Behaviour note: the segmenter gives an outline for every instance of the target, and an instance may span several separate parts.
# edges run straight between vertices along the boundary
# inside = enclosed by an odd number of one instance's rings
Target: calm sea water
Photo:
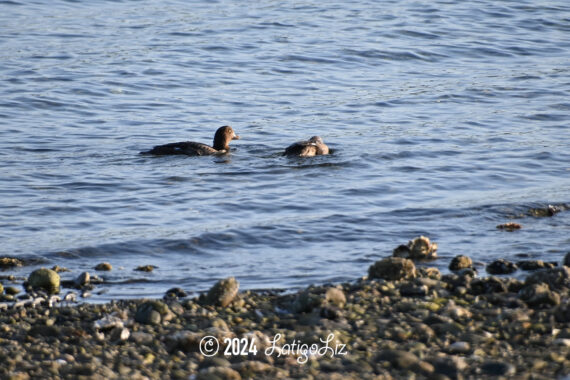
[[[222,277],[236,276],[244,288],[293,288],[310,284],[351,280],[366,274],[369,265],[421,233],[438,242],[440,258],[432,264],[445,271],[452,256],[463,253],[484,264],[496,258],[559,261],[570,248],[570,75],[570,6],[566,0],[466,1],[221,1],[60,1],[0,1],[0,254],[27,258],[31,265],[2,273],[25,276],[37,267],[59,265],[72,270],[61,275],[68,280],[106,260],[115,268],[101,275],[108,283],[97,288],[93,300],[141,296],[157,297],[173,286],[200,292]],[[243,139],[233,143],[234,150],[228,157],[140,157],[137,152],[168,142],[191,140],[210,143],[215,129],[229,123]],[[280,154],[289,143],[319,134],[335,152],[329,156],[304,159],[286,159]],[[552,217],[534,217],[531,210],[552,204],[565,210]],[[495,225],[513,220],[524,225],[522,230],[510,233],[498,231]],[[134,272],[137,265],[157,265],[153,273]]]

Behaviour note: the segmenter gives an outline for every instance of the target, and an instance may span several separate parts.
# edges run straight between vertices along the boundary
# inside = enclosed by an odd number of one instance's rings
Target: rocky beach
[[[570,375],[570,269],[565,265],[535,261],[511,262],[499,259],[487,264],[484,273],[478,273],[469,257],[458,255],[449,264],[450,273],[443,275],[429,264],[436,256],[437,244],[422,236],[394,249],[393,254],[371,265],[366,276],[348,283],[313,286],[297,291],[239,291],[239,281],[232,277],[218,281],[208,292],[192,298],[182,289],[171,289],[160,299],[121,300],[102,304],[84,303],[78,294],[97,287],[98,277],[83,273],[73,282],[60,282],[59,268],[35,270],[25,282],[26,292],[19,292],[16,285],[20,280],[9,275],[10,266],[19,264],[16,258],[0,258],[3,269],[0,309],[0,377],[7,379],[64,378],[69,379],[246,379],[250,378],[347,379],[476,379],[484,378],[561,379]],[[516,270],[526,271],[524,280],[509,276]],[[570,264],[569,254],[562,264]]]

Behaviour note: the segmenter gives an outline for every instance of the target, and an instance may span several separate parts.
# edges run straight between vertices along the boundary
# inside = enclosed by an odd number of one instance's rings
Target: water
[[[515,261],[525,257],[559,262],[570,247],[570,150],[570,7],[566,1],[353,1],[349,2],[295,1],[85,1],[0,1],[0,254],[27,258],[32,264],[6,273],[25,276],[36,267],[58,265],[71,269],[61,275],[68,280],[106,260],[114,266],[113,271],[100,274],[108,283],[97,288],[93,300],[161,295],[175,285],[192,292],[207,289],[219,278],[235,275],[243,288],[293,288],[310,284],[351,280],[366,274],[369,265],[417,235],[427,235],[439,244],[440,258],[432,264],[445,271],[452,256],[465,253],[481,264],[500,257]],[[210,143],[216,127],[230,123],[241,137],[228,157],[147,157],[136,153],[162,143],[191,140]],[[291,159],[280,156],[287,144],[319,134],[335,154],[307,159]],[[552,217],[534,217],[531,210],[551,204],[564,210]],[[524,225],[522,230],[511,233],[497,230],[495,225],[513,220]],[[138,265],[158,266],[152,274],[133,271]]]

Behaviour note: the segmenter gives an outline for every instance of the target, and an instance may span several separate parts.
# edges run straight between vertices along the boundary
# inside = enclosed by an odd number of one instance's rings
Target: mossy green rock
[[[32,272],[28,278],[28,285],[33,289],[42,289],[52,294],[59,293],[60,283],[60,276],[54,271],[50,269],[46,268],[41,268]]]

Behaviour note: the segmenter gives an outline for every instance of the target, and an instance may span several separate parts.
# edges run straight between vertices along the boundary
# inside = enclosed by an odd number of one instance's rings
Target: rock
[[[508,289],[507,285],[497,277],[492,276],[490,277],[474,279],[470,284],[470,290],[472,294],[476,295],[494,293],[507,293]]]
[[[224,367],[215,366],[209,367],[199,372],[195,379],[198,380],[241,380],[241,375],[236,371],[228,367]]]
[[[522,260],[522,261],[515,262],[519,269],[527,271],[531,271],[541,269],[550,268],[554,268],[557,266],[553,263],[547,262],[545,262],[541,260]]]
[[[97,265],[96,265],[94,269],[98,271],[110,271],[112,270],[112,266],[111,264],[107,262],[104,262]]]
[[[531,208],[528,213],[532,216],[537,217],[551,217],[555,215],[557,213],[563,210],[564,208],[560,206],[548,205],[549,206],[538,208]]]
[[[505,362],[499,361],[489,361],[482,364],[481,369],[484,374],[492,376],[513,376],[516,372],[516,368],[511,364]]]
[[[497,275],[505,274],[509,274],[514,272],[519,268],[513,263],[504,259],[499,259],[492,262],[486,266],[486,271],[490,274],[494,274],[492,275],[499,274]]]
[[[218,281],[209,291],[206,296],[206,302],[212,305],[224,307],[228,306],[234,299],[237,296],[239,288],[239,283],[234,277],[230,277],[225,279]]]
[[[188,296],[187,291],[186,293],[183,289],[176,287],[168,290],[165,294],[165,298],[183,298]]]
[[[139,266],[133,270],[138,271],[147,272],[151,272],[155,269],[159,267],[152,265],[142,265],[144,266]]]
[[[42,289],[46,291],[50,294],[59,293],[60,283],[60,276],[54,271],[50,269],[45,268],[41,268],[34,271],[29,275],[27,283],[33,290]]]
[[[371,278],[385,279],[389,281],[392,281],[416,277],[416,269],[414,263],[408,259],[397,257],[389,257],[378,261],[369,268],[369,277]]]
[[[1,295],[4,291],[4,288],[2,283],[0,283],[0,293]]]
[[[158,325],[164,322],[167,322],[172,319],[174,315],[173,315],[166,304],[160,301],[156,300],[142,302],[137,309],[135,316],[135,321],[144,324]]]
[[[292,304],[292,310],[297,313],[309,313],[314,309],[320,307],[322,303],[322,298],[318,295],[311,292],[311,289],[305,289],[298,294],[295,298]]]
[[[89,272],[82,272],[74,281],[74,285],[79,288],[88,285],[90,282],[90,276]]]
[[[0,257],[0,268],[4,269],[8,268],[19,267],[24,265],[23,261],[19,259],[11,257]]]
[[[383,350],[376,356],[376,361],[385,361],[389,362],[393,367],[401,369],[408,369],[416,365],[419,361],[417,356],[407,351],[399,350]]]
[[[456,255],[452,260],[449,266],[449,270],[455,271],[463,269],[470,268],[474,265],[471,259],[467,256],[461,255]]]
[[[521,229],[522,227],[522,225],[517,223],[511,222],[508,223],[497,225],[497,229],[504,230],[510,232]]]
[[[438,256],[436,252],[438,247],[436,243],[432,243],[428,237],[421,236],[409,241],[407,245],[401,245],[393,250],[393,257],[399,257],[406,258],[414,260],[425,260],[434,259]]]
[[[429,278],[437,280],[440,280],[442,276],[441,273],[438,268],[432,267],[420,267],[422,268],[418,268],[418,272],[421,277]]]
[[[441,358],[435,360],[434,365],[434,372],[437,374],[442,374],[451,378],[451,379],[455,379],[462,378],[462,372],[467,368],[467,364],[464,358],[457,356],[449,356]]]
[[[570,268],[565,266],[555,268],[538,270],[526,277],[525,284],[527,285],[539,283],[545,283],[549,285],[550,289],[554,290],[559,289],[563,287],[570,288]]]
[[[458,341],[448,346],[448,352],[452,353],[453,354],[467,354],[471,351],[471,347],[469,343],[467,342],[462,341]]]
[[[519,291],[519,297],[524,301],[531,307],[550,306],[555,306],[560,304],[560,296],[556,293],[550,290],[547,284],[541,283],[539,284],[534,284],[528,285],[523,288]]]
[[[340,308],[343,308],[346,303],[346,298],[344,292],[340,289],[332,287],[328,289],[325,295],[325,301],[330,304],[331,304]]]
[[[130,336],[130,332],[129,329],[122,327],[117,327],[112,329],[110,333],[110,337],[111,341],[116,342],[124,341],[128,340]]]
[[[16,295],[20,293],[20,289],[17,288],[12,286],[9,286],[5,288],[4,291],[6,295]]]
[[[402,286],[400,286],[400,292],[401,296],[408,297],[424,297],[428,295],[429,289],[426,285],[420,284],[416,284],[409,282],[402,284]]]

